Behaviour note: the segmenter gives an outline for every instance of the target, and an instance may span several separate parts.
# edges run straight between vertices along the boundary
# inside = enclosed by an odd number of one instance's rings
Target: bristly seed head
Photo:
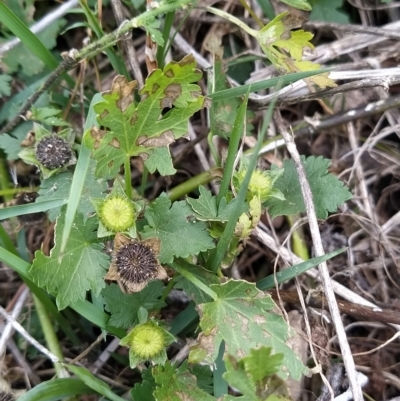
[[[63,139],[55,135],[51,135],[42,138],[36,145],[36,157],[42,165],[50,170],[53,170],[65,166],[72,158],[72,151],[70,145]]]
[[[158,274],[159,264],[155,255],[151,248],[137,241],[133,241],[120,247],[115,256],[115,264],[122,280],[126,283],[134,283],[138,284],[154,280]]]

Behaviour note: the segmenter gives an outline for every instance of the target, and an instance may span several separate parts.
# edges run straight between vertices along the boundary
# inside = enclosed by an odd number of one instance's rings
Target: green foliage
[[[148,401],[155,401],[153,393],[156,388],[156,384],[150,369],[147,369],[142,372],[142,382],[136,383],[130,394],[131,394],[133,400]]]
[[[298,28],[301,24],[300,20],[287,12],[279,15],[259,31],[254,31],[253,34],[264,52],[275,67],[279,70],[284,72],[309,71],[318,70],[320,66],[309,61],[302,60],[303,51],[307,48],[311,50],[314,48],[310,41],[314,35],[301,29],[293,31],[293,29]],[[322,89],[336,85],[332,80],[328,78],[327,73],[318,75],[305,79],[309,82],[317,85]]]
[[[307,0],[279,0],[279,1],[292,7],[300,9],[306,11],[311,11],[312,7]]]
[[[343,0],[309,0],[312,6],[312,11],[310,14],[310,20],[322,21],[338,23],[347,24],[351,22],[349,15],[345,12],[341,10],[344,2]]]
[[[4,150],[7,156],[7,160],[15,160],[19,158],[19,154],[23,148],[21,147],[21,143],[25,138],[27,133],[32,127],[32,122],[24,122],[18,126],[12,133],[12,135],[6,134],[1,135],[0,148]]]
[[[90,172],[86,176],[85,182],[79,202],[77,211],[82,214],[84,223],[92,215],[95,210],[93,205],[90,199],[103,197],[107,189],[107,184],[105,180],[97,179],[94,175],[95,163],[93,160],[90,165]],[[39,197],[36,202],[38,202],[55,199],[68,199],[70,193],[73,174],[71,171],[65,171],[60,174],[51,176],[51,177],[42,181],[39,191]],[[60,208],[54,208],[49,211],[49,218],[52,222],[60,215]]]
[[[205,269],[200,266],[185,264],[184,268],[186,273],[190,274],[192,278],[192,281],[182,275],[176,278],[176,283],[174,288],[179,289],[183,289],[188,296],[196,302],[196,304],[202,304],[200,303],[210,302],[212,298],[208,294],[201,290],[198,284],[195,284],[196,280],[193,280],[193,277],[198,280],[206,286],[208,286],[211,284],[218,284],[219,282],[218,278],[213,274],[209,271]]]
[[[241,103],[240,99],[233,97],[226,97],[222,99],[213,101],[210,108],[210,129],[213,135],[218,135],[224,138],[229,138],[233,129],[233,124],[235,120],[238,109]],[[223,49],[220,45],[220,41],[215,38],[215,43],[208,44],[208,47],[213,47],[211,50],[214,56],[213,76],[211,82],[209,83],[210,89],[210,94],[222,91],[230,88],[224,69],[222,58]],[[254,113],[247,109],[247,123],[246,130],[249,134],[253,128],[253,127],[249,120],[254,117]]]
[[[317,217],[320,219],[326,219],[329,212],[336,212],[337,208],[346,201],[352,198],[351,194],[341,181],[335,176],[328,172],[330,161],[321,156],[317,157],[311,156],[306,159],[303,155],[302,160],[311,189],[316,210]],[[300,184],[294,164],[293,160],[284,160],[284,171],[283,175],[279,177],[275,184],[276,188],[284,194],[285,200],[281,200],[276,198],[271,198],[265,203],[271,216],[274,217],[281,215],[290,215],[305,212],[305,207],[300,188]],[[273,166],[272,169],[277,168]]]
[[[201,252],[214,248],[214,244],[206,229],[206,224],[202,222],[191,221],[189,218],[193,213],[189,205],[184,201],[174,202],[171,207],[171,202],[166,194],[164,193],[150,205],[146,208],[145,217],[148,223],[141,234],[143,239],[155,237],[160,238],[161,242],[160,263],[171,263],[175,257],[180,257],[185,258],[191,255],[196,255]]]
[[[225,340],[225,346],[228,353],[234,355],[239,356],[248,354],[252,348],[256,348],[262,344],[271,347],[274,353],[284,353],[284,359],[282,364],[294,379],[299,379],[305,368],[286,342],[293,334],[283,319],[270,311],[276,306],[270,296],[257,290],[254,284],[243,281],[230,280],[222,285],[209,285],[218,297],[215,301],[199,305],[199,309],[201,318],[200,325],[202,332],[199,336],[199,346],[194,351],[195,360],[199,359],[199,355],[212,361],[216,359],[221,341]]]
[[[215,401],[215,398],[200,388],[198,386],[196,376],[189,371],[185,362],[180,367],[176,368],[169,362],[162,366],[161,365],[153,367],[152,373],[157,385],[154,395],[156,401],[163,401],[167,400],[174,401],[180,401],[183,399],[189,399],[207,401]]]
[[[283,354],[275,354],[271,355],[271,348],[266,347],[262,347],[258,349],[252,349],[249,355],[240,359],[236,358],[231,355],[226,355],[225,362],[227,371],[223,376],[228,382],[242,393],[242,397],[234,397],[229,395],[225,395],[223,401],[244,400],[242,401],[290,400],[283,381],[274,375],[279,372],[283,359]]]
[[[90,290],[98,296],[105,285],[103,278],[106,269],[109,263],[109,259],[107,255],[102,252],[103,245],[98,242],[96,233],[97,221],[95,218],[90,218],[84,224],[82,215],[78,214],[73,227],[67,244],[67,248],[64,254],[60,254],[60,249],[59,240],[63,229],[64,219],[63,214],[57,221],[55,232],[55,246],[52,250],[50,256],[45,256],[42,251],[37,251],[30,272],[34,282],[39,286],[46,289],[50,293],[56,296],[57,305],[60,310],[85,298],[86,291]]]
[[[209,88],[210,103],[197,84],[202,77],[192,54],[151,72],[141,89],[137,91],[137,82],[118,74],[109,91],[93,97],[85,124],[81,146],[76,141],[75,134],[61,118],[61,111],[51,106],[53,97],[43,96],[31,110],[30,117],[34,122],[36,144],[20,147],[33,123],[27,122],[0,138],[1,145],[10,160],[20,158],[39,167],[42,173],[38,200],[33,204],[0,210],[2,218],[50,208],[49,219],[56,222],[54,246],[49,256],[38,250],[31,266],[13,253],[13,245],[0,253],[7,252],[5,262],[19,272],[52,308],[52,313],[58,313],[44,290],[54,297],[60,310],[69,306],[83,318],[107,332],[122,338],[120,344],[129,348],[129,363],[132,368],[147,361],[154,366],[142,372],[142,382],[135,385],[131,392],[132,398],[147,401],[192,399],[202,401],[219,399],[253,401],[286,399],[287,395],[282,380],[290,376],[298,380],[307,371],[290,346],[293,331],[276,311],[276,306],[269,295],[258,290],[271,287],[271,276],[259,281],[258,285],[225,278],[223,268],[232,264],[261,218],[266,206],[272,216],[305,212],[296,171],[291,161],[285,161],[283,169],[255,170],[257,150],[249,163],[243,157],[238,161],[237,155],[243,135],[252,129],[247,102],[249,92],[272,87],[278,83],[278,78],[230,90],[224,69],[223,50],[216,44],[214,48],[214,72]],[[209,145],[216,134],[228,141],[228,155],[219,156],[217,148],[211,150],[219,167],[202,174],[222,179],[219,193],[215,195],[203,186],[198,187],[199,196],[173,202],[165,192],[154,198],[137,200],[132,187],[131,157],[141,157],[145,165],[142,188],[153,183],[146,180],[150,174],[172,175],[176,173],[169,146],[188,132],[188,119],[207,106],[211,106]],[[320,66],[302,60],[304,51],[312,48],[312,34],[299,29],[299,20],[284,12],[259,31],[243,28],[254,36],[273,65],[282,73],[295,72],[279,81],[287,83],[302,78],[323,88],[335,85],[326,75],[310,77]],[[352,196],[340,181],[328,171],[329,160],[310,157],[303,160],[313,193],[318,217],[324,218]],[[4,70],[24,77],[35,74],[52,65],[45,53],[33,55],[21,44],[2,60]],[[50,136],[65,139],[75,156],[65,166],[46,169],[37,152],[37,141]],[[184,1],[165,2],[134,20],[162,47],[168,35],[168,23],[163,36],[160,30],[159,8],[166,7],[171,22],[175,11]],[[178,367],[168,361],[167,349],[176,339],[173,334],[181,332],[193,337],[193,330],[199,337],[188,359],[194,363],[189,367],[187,361]],[[79,391],[96,392],[111,400],[123,400],[83,367],[65,366],[81,380],[76,381]],[[169,329],[163,320],[167,297],[172,288],[184,291],[193,302],[173,320]],[[0,112],[0,124],[16,114],[18,105],[40,85],[40,81],[13,97]],[[33,22],[28,11],[34,12],[33,0],[10,2],[11,10],[26,24]],[[45,50],[54,47],[56,37],[65,21],[59,20],[40,36]],[[317,258],[281,272],[279,281],[290,279],[317,264]],[[95,12],[82,3],[87,23],[99,38],[105,36]],[[115,47],[102,48],[116,71],[125,75],[126,70]],[[0,97],[11,93],[10,75],[0,75]],[[227,369],[224,379],[243,394],[238,397],[227,395],[227,384],[223,379],[224,361]],[[304,0],[281,0],[287,4],[309,11],[310,4]],[[57,382],[63,391],[53,394],[60,397],[81,393],[65,388],[65,382]],[[197,191],[197,186],[187,184],[180,196]],[[203,361],[218,368],[218,372],[195,363]],[[317,16],[326,4],[322,1],[313,9]],[[126,247],[135,243],[148,244],[140,248]],[[124,169],[125,181],[121,184],[121,165]],[[45,398],[44,385],[37,394]],[[130,0],[138,8],[142,0]],[[269,118],[259,134],[263,137]],[[112,252],[105,252],[105,245],[113,248]],[[335,0],[336,9],[342,5],[341,1]],[[39,39],[30,32],[28,39]],[[201,319],[197,328],[198,311]]]
[[[10,83],[12,81],[12,77],[9,75],[4,74],[0,74],[0,98],[2,98],[4,96],[10,96],[11,92],[11,88]]]
[[[109,129],[108,133],[94,128],[84,139],[86,145],[93,150],[93,156],[98,162],[96,171],[97,175],[106,178],[114,178],[127,158],[140,155],[145,161],[153,153],[155,148],[168,146],[177,139],[187,135],[187,120],[205,105],[205,97],[200,95],[200,88],[193,83],[201,79],[201,74],[195,67],[195,62],[193,56],[187,56],[179,63],[171,62],[162,70],[154,70],[147,79],[145,85],[140,92],[142,99],[137,105],[133,98],[136,81],[129,82],[123,77],[118,77],[114,80],[112,89],[103,96],[104,101],[97,104],[93,107],[98,115],[99,124]],[[163,160],[150,166],[156,169],[161,162],[160,173],[170,172],[170,158],[168,153],[157,154]],[[163,110],[169,110],[163,115]]]
[[[158,298],[163,294],[164,287],[160,281],[152,281],[144,289],[137,293],[129,294],[123,294],[117,284],[112,284],[103,289],[101,294],[107,310],[111,313],[111,317],[109,321],[109,325],[117,327],[126,328],[130,327],[138,323],[138,312],[140,308],[144,308],[149,311],[156,309],[160,309],[165,306],[165,303]]]
[[[23,75],[29,77],[39,73],[44,69],[45,65],[43,61],[26,49],[25,45],[21,43],[7,53],[2,59],[1,65],[2,64],[5,72],[9,74],[21,71]],[[66,20],[60,18],[38,34],[37,37],[47,49],[51,49],[56,46],[56,39],[62,28],[66,25]]]
[[[205,221],[209,221],[224,222],[228,221],[231,215],[232,211],[236,206],[235,198],[228,203],[225,197],[221,199],[219,205],[217,205],[217,197],[212,195],[211,191],[206,190],[204,186],[200,186],[199,189],[200,194],[199,199],[187,198],[187,202],[193,210],[194,215],[198,220]],[[245,212],[248,207],[244,206],[243,212]]]
[[[30,119],[34,121],[40,122],[46,124],[50,126],[67,126],[70,125],[61,118],[59,116],[62,112],[62,111],[53,107],[46,107],[38,108],[32,107],[31,114],[32,112]]]

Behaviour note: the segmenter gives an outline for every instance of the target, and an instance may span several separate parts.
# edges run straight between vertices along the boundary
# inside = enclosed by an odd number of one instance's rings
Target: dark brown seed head
[[[31,213],[19,216],[18,217],[19,221],[25,226],[32,226],[44,221],[46,218],[46,212],[38,212],[36,213]],[[39,195],[35,192],[21,192],[15,200],[15,205],[23,205],[27,204],[34,203],[36,199]]]
[[[72,158],[72,151],[70,145],[63,139],[54,135],[44,137],[38,142],[36,146],[36,157],[41,164],[45,167],[51,170],[65,166]]]
[[[133,241],[120,247],[115,256],[115,264],[122,280],[127,283],[142,283],[150,281],[156,278],[158,274],[159,264],[155,255],[151,248],[137,241]]]

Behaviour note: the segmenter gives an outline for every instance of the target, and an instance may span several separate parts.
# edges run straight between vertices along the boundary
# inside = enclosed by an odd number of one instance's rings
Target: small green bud
[[[133,225],[136,219],[136,212],[134,206],[131,201],[127,198],[119,195],[114,195],[106,198],[100,205],[98,211],[100,220],[106,229],[113,232],[121,232],[126,230]]]
[[[129,352],[130,364],[131,368],[134,368],[139,363],[147,361],[151,361],[155,363],[163,363],[167,360],[166,349],[176,339],[169,332],[160,326],[153,320],[149,320],[148,322],[135,326],[127,336],[120,340],[120,345],[126,346],[130,348]]]
[[[259,198],[262,203],[266,201],[270,195],[273,186],[273,182],[268,172],[257,169],[252,173],[248,188],[248,193],[246,198],[249,202],[255,195]],[[247,172],[247,168],[243,168],[235,174],[237,185],[237,191],[240,187],[240,186],[244,179]]]

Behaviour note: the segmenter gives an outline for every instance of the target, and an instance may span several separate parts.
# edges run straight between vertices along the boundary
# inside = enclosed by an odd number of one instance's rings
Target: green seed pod
[[[129,356],[131,369],[141,362],[149,361],[156,363],[163,364],[167,359],[166,351],[168,346],[175,341],[175,337],[153,320],[150,320],[134,327],[127,336],[120,340],[120,344],[129,347]]]
[[[273,182],[271,178],[268,173],[258,169],[256,169],[252,174],[249,184],[248,189],[248,194],[246,198],[249,202],[255,195],[259,198],[262,203],[266,201],[270,195],[273,186]],[[247,172],[247,169],[242,169],[236,173],[237,189],[238,190]]]
[[[121,232],[127,230],[134,224],[136,217],[136,213],[133,204],[125,197],[118,195],[113,195],[105,199],[100,205],[98,211],[100,220],[106,229],[113,232]]]

